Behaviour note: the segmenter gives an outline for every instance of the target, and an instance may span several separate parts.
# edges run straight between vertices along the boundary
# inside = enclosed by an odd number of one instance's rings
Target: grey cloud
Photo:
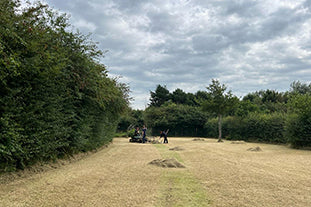
[[[91,38],[99,42],[99,47],[103,50],[109,50],[102,62],[106,65],[113,76],[124,76],[120,80],[129,83],[136,100],[133,104],[133,108],[144,108],[149,98],[149,91],[154,90],[157,84],[166,85],[171,90],[181,86],[184,91],[197,90],[204,90],[212,78],[216,78],[228,85],[235,95],[244,95],[249,92],[262,89],[269,89],[286,90],[292,81],[296,80],[307,81],[311,80],[311,48],[311,40],[309,31],[311,30],[311,1],[298,2],[296,7],[288,7],[274,1],[273,8],[270,0],[257,1],[253,0],[208,0],[177,1],[145,0],[130,1],[116,0],[91,0],[87,1],[77,0],[73,1],[53,0],[46,0],[49,4],[62,11],[69,12],[72,17],[71,22],[75,24],[88,22],[96,27]],[[90,27],[84,26],[81,31],[87,33]]]
[[[150,28],[150,32],[164,32],[164,33],[168,32],[170,33],[175,31],[178,29],[179,23],[178,15],[174,15],[170,14],[165,11],[154,11],[146,13],[148,17],[151,21]]]
[[[265,20],[261,26],[260,30],[263,30],[262,35],[266,37],[267,38],[269,38],[281,35],[288,35],[288,34],[292,35],[297,32],[299,27],[298,26],[305,21],[305,19],[310,17],[310,14],[306,15],[297,14],[296,15],[295,10],[287,9],[279,9],[279,10],[271,15]]]
[[[199,52],[208,53],[217,53],[215,52],[220,51],[224,48],[228,47],[230,43],[226,37],[222,35],[216,34],[210,35],[208,34],[204,35],[200,34],[200,35],[195,36],[192,38],[193,46],[194,50]]]
[[[224,10],[225,10],[226,14],[236,14],[240,16],[247,17],[252,17],[258,15],[260,15],[260,10],[258,7],[258,1],[250,0],[245,0],[243,1],[232,1],[231,3],[227,4]]]

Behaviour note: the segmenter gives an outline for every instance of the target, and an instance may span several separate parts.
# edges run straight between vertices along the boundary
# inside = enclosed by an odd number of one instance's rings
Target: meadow
[[[45,168],[38,172],[28,170],[1,175],[0,180],[0,202],[1,206],[129,206],[259,206],[311,206],[311,151],[291,149],[284,145],[276,145],[256,143],[249,143],[241,141],[225,141],[219,144],[216,139],[196,139],[189,137],[187,138],[169,138],[169,144],[149,144],[129,143],[127,138],[114,138],[113,143],[101,150],[65,164],[49,164],[55,167]],[[173,159],[182,164],[185,168],[163,168],[149,163],[158,159]]]

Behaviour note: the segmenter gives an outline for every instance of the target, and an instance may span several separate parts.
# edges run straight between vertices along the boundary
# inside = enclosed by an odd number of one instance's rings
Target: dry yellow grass
[[[205,187],[212,201],[212,206],[248,206],[252,207],[256,206],[261,207],[275,206],[286,207],[284,206],[306,207],[311,206],[311,151],[306,151],[290,149],[285,146],[253,143],[248,143],[232,144],[231,140],[223,143],[218,143],[217,140],[207,139],[203,142],[192,142],[187,139],[170,139],[175,145],[182,146],[185,150],[179,152],[181,157],[190,170],[202,183]],[[247,151],[247,149],[258,147],[262,148],[260,152]]]
[[[116,206],[153,206],[157,199],[158,185],[161,173],[161,169],[146,165],[150,161],[160,157],[159,152],[151,145],[147,145],[128,143],[128,139],[115,139],[113,144],[106,149],[91,155],[81,160],[59,168],[38,174],[31,177],[21,179],[17,179],[13,182],[0,185],[0,206],[12,207],[23,206]]]
[[[117,138],[109,147],[75,162],[26,177],[17,178],[13,181],[0,183],[0,206],[14,207],[19,206],[125,206],[192,206],[201,206],[208,205],[207,198],[211,201],[211,206],[302,206],[306,207],[311,206],[311,151],[302,151],[290,149],[284,146],[252,143],[233,143],[229,141],[217,144],[217,140],[209,139],[202,141],[192,141],[192,138],[169,138],[169,145],[158,145],[129,143],[127,139]],[[167,157],[174,157],[187,167],[184,169],[168,169],[156,167],[148,164],[152,160]],[[258,146],[263,150],[256,152],[246,150]],[[174,147],[182,147],[183,151],[169,151]],[[166,195],[172,196],[167,199]]]

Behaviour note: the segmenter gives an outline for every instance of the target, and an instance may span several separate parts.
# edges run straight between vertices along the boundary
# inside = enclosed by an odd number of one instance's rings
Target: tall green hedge
[[[201,111],[199,107],[183,105],[169,104],[169,105],[158,107],[151,107],[147,108],[144,114],[144,119],[148,127],[152,129],[152,135],[159,135],[160,130],[165,130],[169,129],[169,136],[194,136],[203,137],[205,134],[204,125],[208,118],[207,113]]]
[[[245,117],[231,116],[225,117],[223,120],[223,134],[225,138],[233,140],[250,140],[263,142],[278,143],[286,143],[286,139],[284,134],[285,121],[286,117],[283,113],[263,114],[255,113],[251,113]],[[207,121],[205,128],[207,132],[207,136],[212,137],[217,137],[218,135],[217,127],[218,127],[216,118]]]
[[[291,110],[291,114],[289,115],[287,120],[286,123],[286,136],[288,140],[288,141],[292,146],[296,148],[307,147],[311,147],[311,94],[295,94],[297,95],[293,95],[290,99],[289,105]]]
[[[295,148],[307,147],[311,147],[311,116],[305,117],[307,116],[300,116],[296,114],[291,114],[287,120],[286,125],[286,136],[288,140],[288,144],[289,143]]]
[[[100,64],[97,60],[103,54],[88,38],[78,33],[69,32],[69,26],[66,15],[59,15],[44,5],[39,4],[30,6],[21,11],[18,0],[1,0],[0,5],[0,120],[0,171],[6,171],[24,167],[40,160],[50,160],[80,151],[91,150],[111,141],[116,128],[119,116],[127,106],[125,95],[126,88],[107,76],[107,71],[104,65]]]

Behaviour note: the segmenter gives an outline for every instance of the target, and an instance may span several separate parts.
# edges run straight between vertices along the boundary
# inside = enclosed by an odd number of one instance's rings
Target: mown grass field
[[[220,143],[213,139],[195,141],[191,138],[169,138],[169,145],[129,143],[127,138],[115,138],[113,143],[109,147],[74,162],[32,174],[28,172],[22,173],[19,177],[15,175],[15,179],[9,179],[7,175],[0,177],[0,206],[120,206],[261,206],[311,206],[311,151],[307,151],[290,149],[285,146],[253,143],[235,142],[227,141]],[[147,164],[154,159],[175,158],[187,168],[163,168]],[[247,151],[250,148],[260,147],[262,151]],[[168,150],[174,147],[180,147],[181,151]]]

